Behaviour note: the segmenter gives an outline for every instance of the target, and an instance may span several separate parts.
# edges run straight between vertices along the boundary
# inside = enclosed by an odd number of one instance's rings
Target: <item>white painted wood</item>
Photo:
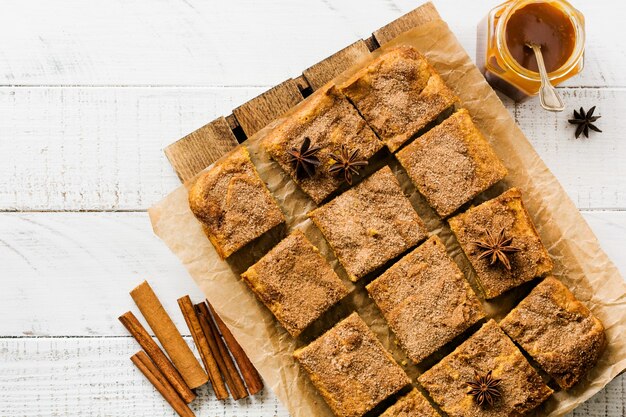
[[[5,0],[0,18],[0,196],[0,211],[44,211],[35,213],[0,213],[0,396],[0,416],[174,416],[170,409],[127,359],[139,348],[117,321],[118,315],[134,307],[127,291],[147,277],[181,330],[187,333],[175,299],[188,292],[195,301],[203,297],[173,254],[152,234],[146,213],[99,213],[113,210],[142,211],[179,184],[163,155],[161,148],[286,78],[298,75],[303,69],[419,5],[416,0],[326,1],[269,0],[265,2],[180,0],[85,2],[81,1]],[[626,54],[622,43],[626,2],[571,0],[586,15],[588,31],[585,73],[567,82],[562,92],[569,108],[598,104],[602,133],[587,140],[574,140],[565,114],[553,115],[539,111],[535,101],[508,106],[531,141],[581,209],[594,209],[583,213],[605,249],[626,276],[626,212],[626,208],[625,167],[626,153],[619,128],[626,105]],[[503,0],[435,0],[436,6],[471,56],[475,55],[475,26],[488,10]],[[288,416],[271,392],[240,404],[220,403],[204,391],[196,405],[199,416]],[[623,375],[575,412],[576,417],[616,417],[626,415],[626,379]]]
[[[180,184],[164,156],[163,147],[260,92],[261,88],[5,88],[0,89],[0,210],[144,210]],[[567,89],[561,90],[569,108],[598,104],[598,112],[604,116],[597,123],[604,130],[604,134],[594,134],[589,140],[574,140],[572,126],[567,123],[570,113],[553,114],[541,110],[535,100],[516,106],[509,101],[507,105],[537,150],[581,209],[626,209],[626,143],[621,138],[621,118],[626,109],[626,89]]]
[[[181,331],[188,334],[175,300],[188,292],[194,300],[201,301],[202,295],[175,256],[152,234],[147,214],[143,213],[1,213],[0,218],[0,258],[3,262],[0,277],[0,317],[4,318],[0,327],[0,336],[119,336],[128,334],[116,318],[128,309],[138,312],[127,292],[144,279],[148,279]],[[626,260],[622,255],[626,249],[626,212],[598,212],[584,213],[604,247],[626,276]]]
[[[242,1],[160,0],[89,2],[78,0],[51,2],[44,0],[5,0],[2,4],[7,13],[0,14],[0,38],[11,41],[0,44],[0,85],[196,85],[211,86],[274,85],[360,38],[369,36],[374,30],[418,6],[421,1],[411,0],[340,1],[312,0],[308,1],[274,0],[259,2]],[[624,86],[623,74],[626,69],[626,56],[615,32],[623,27],[622,17],[626,15],[626,5],[622,2],[571,0],[586,14],[589,36],[586,72],[570,85],[599,86]],[[477,22],[502,0],[474,1],[475,6],[459,0],[435,0],[436,5],[467,50],[474,56]]]
[[[106,416],[111,417],[134,417],[177,416],[155,389],[131,363],[129,357],[141,348],[131,337],[115,338],[0,338],[0,408],[2,417],[34,416],[43,417],[61,416],[70,417]],[[199,397],[190,405],[198,416],[243,417],[288,417],[288,413],[268,388],[254,397],[235,402],[231,399],[224,402],[218,401],[206,385],[198,390]]]

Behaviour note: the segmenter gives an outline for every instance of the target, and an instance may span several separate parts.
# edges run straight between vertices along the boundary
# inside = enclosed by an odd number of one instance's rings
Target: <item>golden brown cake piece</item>
[[[340,186],[344,181],[342,176],[330,173],[329,168],[336,162],[330,154],[340,155],[342,144],[349,152],[358,151],[359,160],[368,160],[383,147],[383,144],[344,96],[332,87],[325,92],[312,97],[284,122],[267,135],[262,143],[269,154],[316,203],[320,203]],[[320,147],[319,151],[316,155],[320,161],[314,176],[298,178],[289,153],[292,148],[299,149],[306,137],[311,140],[311,147]]]
[[[385,411],[380,417],[440,417],[439,413],[434,408],[429,402],[417,389],[413,389],[405,396],[401,398],[392,406]]]
[[[477,332],[441,361],[418,378],[419,382],[429,393],[432,399],[451,417],[479,417],[483,416],[500,417],[517,417],[526,415],[550,397],[553,391],[545,385],[540,376],[528,362],[519,350],[497,325],[495,321],[490,320]],[[486,400],[479,406],[479,399],[470,394],[468,383],[476,381],[478,377],[486,377],[490,371],[492,379],[501,381],[494,387],[500,395],[492,397],[494,401],[492,406]]]
[[[483,203],[449,219],[449,224],[461,246],[476,272],[479,283],[488,300],[535,278],[544,276],[551,272],[553,263],[536,230],[529,215],[524,206],[521,193],[518,189],[512,188],[496,198]],[[499,248],[503,246],[503,250],[490,250]]]
[[[410,379],[384,348],[375,335],[357,313],[353,313],[330,330],[307,346],[294,352],[294,356],[309,375],[312,382],[335,414],[340,417],[360,417],[384,400],[410,384]]]
[[[417,248],[405,256],[365,288],[379,307],[392,330],[410,359],[417,364],[485,317],[481,304],[455,262],[449,257],[443,244],[437,236],[433,236]]]
[[[412,47],[402,46],[377,57],[366,67],[359,71],[343,84],[341,91],[347,96],[386,145],[393,152],[424,128],[458,100],[424,56]]]
[[[534,288],[528,296],[502,320],[500,324],[503,330],[517,343],[564,389],[569,389],[581,380],[596,363],[606,347],[606,339],[603,325],[582,303],[578,301],[565,285],[553,276],[549,276]]]
[[[426,238],[427,232],[424,224],[403,192],[396,178],[389,167],[385,166],[356,186],[340,195],[321,207],[311,211],[308,215],[322,232],[351,279],[355,281],[378,268]]]
[[[335,272],[316,248],[301,231],[297,230],[292,233],[241,275],[260,300],[269,308],[280,323],[292,336],[297,337],[301,332],[326,311],[349,293]]]
[[[442,123],[420,137],[396,154],[397,158],[409,175],[413,183],[440,216],[446,217],[452,214],[463,205],[502,179],[507,175],[507,171],[485,138],[474,124],[466,109],[460,109]]]
[[[212,168],[201,174],[190,188],[188,197],[191,210],[203,226],[204,230],[220,257],[226,258],[244,246],[285,221],[281,210],[259,175],[249,156],[248,150],[244,146],[239,146],[214,164]]]

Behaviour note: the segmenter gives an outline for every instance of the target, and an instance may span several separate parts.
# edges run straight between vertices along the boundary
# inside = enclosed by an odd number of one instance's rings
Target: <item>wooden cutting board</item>
[[[359,40],[344,48],[318,63],[306,69],[297,77],[288,79],[249,101],[232,110],[232,114],[224,117],[219,117],[177,141],[166,147],[164,151],[173,168],[183,183],[210,165],[231,149],[285,113],[313,92],[366,56],[403,32],[440,18],[439,14],[432,3],[428,2],[373,32],[372,36],[364,40]]]

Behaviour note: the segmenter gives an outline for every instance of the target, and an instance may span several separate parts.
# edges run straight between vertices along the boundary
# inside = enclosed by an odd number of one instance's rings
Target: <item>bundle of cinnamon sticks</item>
[[[195,416],[188,404],[197,397],[193,390],[209,382],[219,400],[226,400],[231,394],[235,401],[257,393],[263,388],[262,379],[237,341],[208,301],[194,305],[188,295],[178,299],[178,303],[204,366],[204,370],[148,283],[145,281],[129,293],[167,354],[157,344],[131,311],[127,312],[118,318],[143,349],[130,359],[181,417]]]

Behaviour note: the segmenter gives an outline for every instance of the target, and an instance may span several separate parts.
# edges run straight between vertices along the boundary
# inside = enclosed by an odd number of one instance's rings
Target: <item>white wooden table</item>
[[[227,1],[175,0],[111,0],[104,2],[29,0],[3,0],[0,18],[0,264],[0,415],[5,416],[141,416],[174,415],[155,391],[132,366],[128,358],[139,348],[117,321],[118,315],[134,307],[127,291],[147,277],[182,330],[185,326],[174,300],[187,293],[199,301],[202,295],[176,259],[153,234],[145,210],[179,184],[162,152],[162,147],[343,47],[417,6],[416,0],[306,0]],[[542,112],[535,101],[506,105],[592,226],[606,251],[626,275],[626,142],[623,137],[626,97],[625,1],[573,2],[586,14],[588,26],[586,71],[559,90],[567,101],[568,115]],[[474,57],[476,24],[498,0],[438,0],[436,5],[470,55]],[[219,403],[205,390],[194,406],[200,416],[288,416],[271,392],[240,402]],[[626,378],[620,377],[573,415],[577,416],[626,416]],[[574,107],[597,105],[602,133],[587,139],[573,139],[573,129],[566,120]]]

